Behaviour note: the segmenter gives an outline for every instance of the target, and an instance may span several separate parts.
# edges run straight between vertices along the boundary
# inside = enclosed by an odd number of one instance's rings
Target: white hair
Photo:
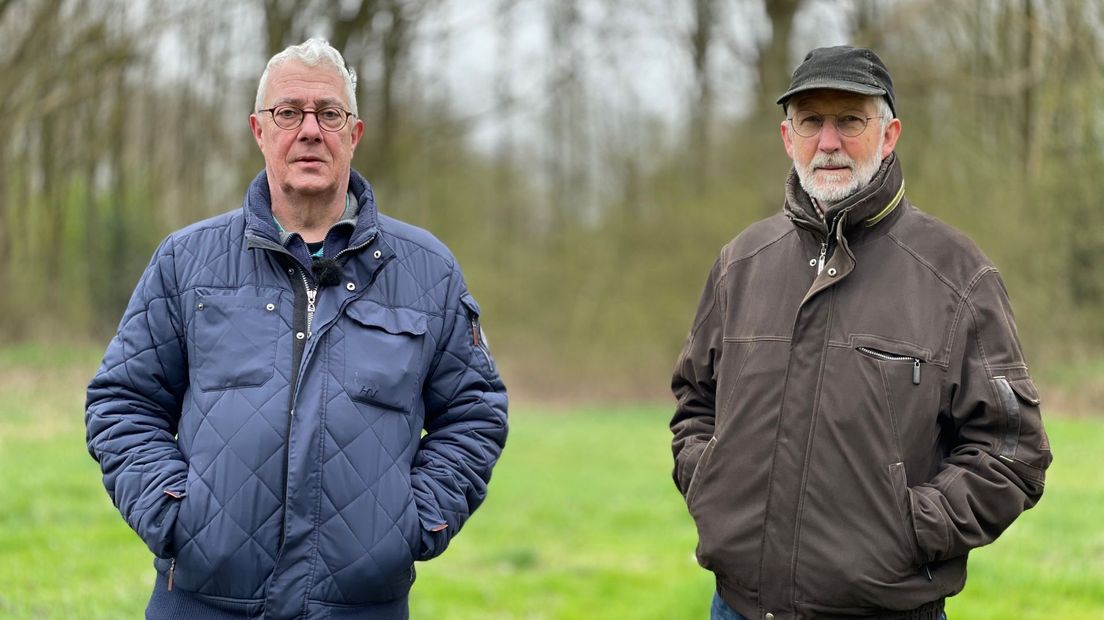
[[[876,113],[881,118],[881,128],[883,132],[888,124],[895,118],[892,110],[889,105],[888,101],[883,97],[879,96],[874,98],[875,100]]]
[[[313,67],[325,62],[331,65],[344,80],[347,96],[353,115],[358,113],[356,97],[356,73],[348,68],[340,52],[329,44],[326,40],[319,38],[311,38],[301,44],[290,46],[273,56],[268,62],[265,69],[260,78],[256,95],[254,110],[260,110],[264,104],[268,78],[272,69],[290,60],[294,60]]]

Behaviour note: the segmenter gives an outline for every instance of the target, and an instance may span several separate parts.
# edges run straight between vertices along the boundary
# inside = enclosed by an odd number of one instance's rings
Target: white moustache
[[[853,159],[841,153],[834,153],[830,154],[824,153],[819,153],[810,161],[809,168],[813,170],[827,166],[834,167],[845,167],[851,169],[855,168]]]

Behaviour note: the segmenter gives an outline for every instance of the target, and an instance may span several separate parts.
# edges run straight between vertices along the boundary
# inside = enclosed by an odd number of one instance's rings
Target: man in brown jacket
[[[671,385],[679,403],[672,421],[675,480],[698,527],[698,561],[717,576],[712,617],[725,619],[884,618],[943,619],[943,600],[964,588],[968,551],[993,541],[1019,514],[1039,501],[1051,456],[1040,416],[1038,394],[1024,361],[1005,288],[997,270],[968,237],[914,207],[905,197],[902,167],[893,150],[901,131],[889,72],[872,50],[837,47],[813,50],[794,72],[791,86],[778,100],[786,113],[780,136],[794,167],[786,182],[783,212],[749,227],[723,248],[710,274]]]

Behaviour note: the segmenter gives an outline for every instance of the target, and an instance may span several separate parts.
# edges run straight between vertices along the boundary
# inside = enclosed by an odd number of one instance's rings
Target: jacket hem
[[[871,612],[849,612],[845,610],[837,610],[827,611],[823,608],[800,610],[803,606],[799,603],[799,610],[796,614],[774,613],[778,618],[849,618],[873,620],[940,620],[944,611],[945,599],[941,598],[911,610],[887,610]],[[762,617],[757,599],[755,595],[729,585],[718,579],[717,584],[718,593],[728,606],[749,618],[757,618]]]
[[[158,572],[153,591],[145,611],[145,619],[150,620],[239,620],[264,618],[264,599],[236,599],[228,597],[214,597],[175,588],[170,592],[167,588],[167,577]],[[357,620],[362,619],[383,620],[409,620],[408,594],[386,602],[357,605],[330,603],[312,599],[307,602],[306,617],[313,617],[324,612],[331,620]]]

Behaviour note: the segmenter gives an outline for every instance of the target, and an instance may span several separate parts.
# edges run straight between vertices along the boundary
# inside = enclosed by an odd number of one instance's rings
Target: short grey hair
[[[263,107],[269,75],[272,69],[292,60],[298,61],[308,66],[314,67],[323,62],[330,64],[342,78],[345,84],[347,97],[353,114],[358,114],[358,110],[356,98],[356,73],[348,68],[340,52],[329,44],[326,40],[319,38],[311,38],[300,44],[290,46],[273,56],[268,62],[265,69],[260,78],[255,100],[254,111],[259,110]]]
[[[895,117],[893,111],[885,97],[877,96],[879,97],[875,97],[875,105],[877,114],[880,119],[882,131]]]

